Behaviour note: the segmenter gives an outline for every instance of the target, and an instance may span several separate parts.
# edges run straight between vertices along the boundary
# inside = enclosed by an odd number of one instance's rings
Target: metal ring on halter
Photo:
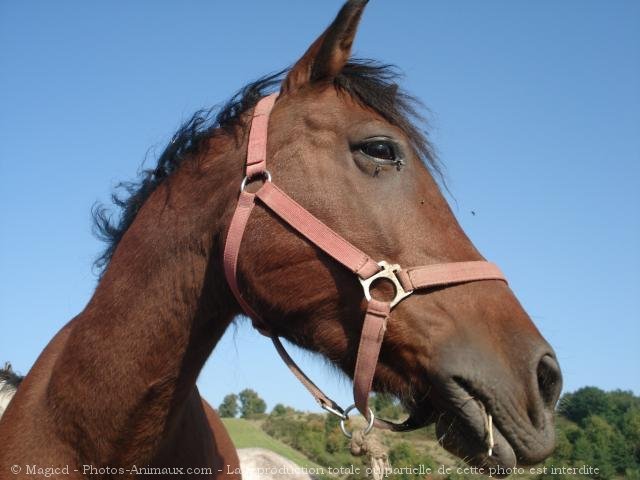
[[[250,181],[258,177],[262,177],[265,182],[271,182],[272,178],[270,173],[267,169],[263,171],[250,176],[245,176],[241,182],[240,191],[244,191],[249,181]]]
[[[351,404],[344,412],[345,418],[340,421],[340,428],[342,432],[347,438],[352,439],[352,433],[347,430],[345,424],[345,420],[348,419],[348,413],[355,408],[355,404]],[[371,432],[374,425],[375,416],[371,408],[369,406],[368,410],[369,414],[368,424],[364,430],[363,429],[363,434],[366,435]]]

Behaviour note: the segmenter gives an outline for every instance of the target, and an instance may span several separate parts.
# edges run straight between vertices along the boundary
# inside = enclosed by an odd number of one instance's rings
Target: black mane
[[[101,274],[108,264],[121,238],[133,222],[139,209],[155,189],[181,165],[182,161],[197,156],[205,144],[202,140],[209,138],[215,129],[231,130],[239,125],[242,114],[255,106],[259,99],[275,90],[280,85],[287,69],[277,73],[263,77],[243,87],[215,113],[216,108],[199,110],[179,128],[158,159],[156,167],[142,172],[137,182],[121,182],[116,188],[124,191],[125,195],[112,194],[112,201],[121,210],[118,219],[113,223],[111,212],[99,203],[92,210],[95,235],[106,243],[107,247],[93,264]],[[333,82],[338,89],[345,92],[365,106],[374,110],[405,132],[429,168],[441,177],[441,170],[432,147],[424,133],[414,125],[414,121],[425,122],[415,108],[422,104],[399,88],[396,81],[400,75],[395,67],[368,60],[351,60]]]

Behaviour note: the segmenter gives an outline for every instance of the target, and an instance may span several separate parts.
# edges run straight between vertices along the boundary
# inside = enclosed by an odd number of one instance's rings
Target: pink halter
[[[354,374],[354,392],[355,406],[369,421],[368,431],[373,426],[396,430],[406,430],[420,426],[412,423],[411,419],[401,425],[375,418],[368,402],[379,354],[391,309],[415,290],[482,280],[506,280],[503,274],[495,264],[483,261],[459,262],[424,266],[405,269],[384,261],[376,262],[335,232],[288,196],[271,181],[271,176],[266,167],[268,120],[278,94],[273,94],[259,100],[254,110],[249,138],[246,165],[246,175],[241,185],[239,199],[228,230],[223,257],[225,276],[233,294],[244,311],[252,320],[255,327],[264,334],[270,336],[278,352],[288,366],[324,409],[346,420],[347,414],[354,406],[344,410],[320,390],[301,370],[290,357],[277,337],[271,333],[268,326],[242,296],[238,288],[236,272],[238,254],[248,219],[257,200],[309,241],[358,276],[368,302],[362,329]],[[380,301],[372,298],[369,289],[375,279],[385,278],[394,284],[395,296],[391,301]],[[261,177],[265,181],[256,193],[246,192],[245,187],[247,182]]]

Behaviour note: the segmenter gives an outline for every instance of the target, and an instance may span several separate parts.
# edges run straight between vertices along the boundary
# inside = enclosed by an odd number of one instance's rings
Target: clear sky
[[[407,74],[403,85],[430,108],[431,136],[447,169],[453,208],[464,228],[486,257],[503,267],[515,292],[559,355],[567,391],[586,385],[640,391],[640,250],[640,3],[633,1],[370,1],[355,44],[355,54],[396,64]],[[26,373],[44,346],[63,324],[83,309],[97,283],[90,265],[103,246],[91,234],[90,207],[98,200],[106,201],[118,180],[134,179],[148,151],[147,166],[193,110],[222,102],[247,81],[291,64],[334,17],[342,2],[327,0],[313,2],[276,1],[0,2],[0,361],[11,360],[17,370]],[[269,342],[243,323],[229,330],[198,380],[203,394],[216,405],[226,393],[252,386],[271,406],[280,401],[303,409],[316,409],[314,402],[283,366]],[[310,354],[294,351],[312,377],[344,403],[350,403],[350,384]]]

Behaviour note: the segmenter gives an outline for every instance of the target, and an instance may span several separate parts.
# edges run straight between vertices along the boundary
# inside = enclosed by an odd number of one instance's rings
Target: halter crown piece
[[[271,180],[271,176],[266,168],[268,121],[278,94],[273,94],[261,99],[254,109],[249,137],[246,164],[246,175],[241,184],[239,199],[227,233],[223,257],[225,275],[232,292],[245,313],[252,319],[254,327],[271,338],[279,354],[290,369],[324,409],[346,420],[349,412],[355,407],[369,420],[367,432],[374,426],[399,431],[420,427],[410,420],[400,424],[375,418],[368,402],[382,341],[392,308],[416,290],[440,286],[446,286],[480,280],[501,280],[506,282],[505,276],[495,264],[484,261],[474,261],[437,264],[406,269],[383,261],[377,262],[343,238],[284,193]],[[241,295],[237,282],[237,261],[244,232],[251,213],[257,201],[277,215],[280,219],[321,250],[356,275],[363,287],[365,297],[368,301],[359,344],[353,382],[355,404],[344,410],[320,390],[295,363],[285,350],[278,337],[273,334],[260,316]],[[379,278],[390,280],[395,288],[395,297],[390,301],[382,301],[371,298],[370,285]],[[245,187],[248,182],[260,178],[265,181],[255,193],[246,192]],[[350,435],[341,423],[344,434]]]

